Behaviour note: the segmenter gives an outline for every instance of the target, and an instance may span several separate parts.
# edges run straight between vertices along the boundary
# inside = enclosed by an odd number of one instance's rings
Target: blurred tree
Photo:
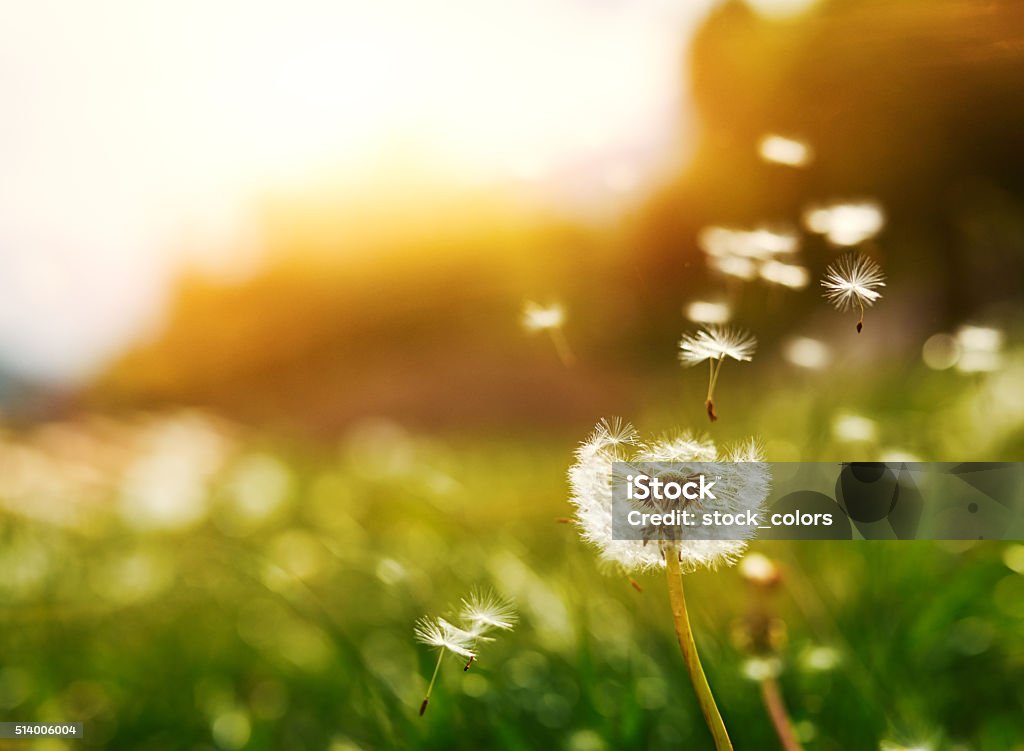
[[[966,0],[824,0],[799,17],[784,20],[764,18],[737,0],[718,6],[695,37],[688,66],[701,127],[695,158],[679,179],[653,199],[643,225],[643,265],[651,282],[671,286],[672,277],[690,278],[686,292],[703,283],[701,274],[692,274],[696,231],[705,224],[798,220],[802,208],[812,201],[865,196],[878,198],[886,208],[890,223],[878,246],[890,273],[934,284],[939,292],[929,303],[936,327],[959,321],[992,301],[1016,297],[1024,270],[1024,104],[1016,93],[1024,76],[1024,4],[1005,0],[983,4]],[[755,147],[761,136],[771,132],[796,135],[811,143],[817,158],[804,170],[761,162]]]

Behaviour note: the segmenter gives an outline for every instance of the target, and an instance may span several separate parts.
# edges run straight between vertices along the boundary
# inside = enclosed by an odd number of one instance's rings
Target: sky
[[[301,191],[332,170],[358,182],[394,143],[410,144],[445,172],[445,179],[468,185],[511,184],[572,213],[613,212],[678,160],[687,122],[684,66],[686,41],[711,0],[373,0],[182,0],[172,3],[143,0],[38,0],[0,4],[0,369],[58,383],[86,379],[131,341],[158,326],[176,273],[187,265],[215,274],[242,274],[261,258],[256,213],[262,196]]]

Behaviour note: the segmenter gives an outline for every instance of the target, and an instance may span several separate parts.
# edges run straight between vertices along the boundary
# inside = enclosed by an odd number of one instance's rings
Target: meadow
[[[591,427],[581,424],[579,434],[428,435],[384,419],[361,421],[334,444],[310,443],[245,429],[207,413],[186,410],[48,424],[5,436],[2,446],[5,510],[0,519],[0,705],[6,717],[87,723],[83,742],[38,741],[33,748],[208,749],[562,748],[571,750],[712,747],[674,640],[662,572],[628,577],[601,566],[570,524],[565,472],[576,444]],[[754,542],[749,549],[777,565],[781,583],[765,590],[735,567],[686,576],[693,628],[712,687],[737,749],[779,747],[759,691],[763,678],[776,675],[798,739],[809,749],[1008,749],[1024,735],[1024,545],[989,542]],[[723,385],[726,434],[739,434],[775,420],[779,428],[766,444],[769,457],[807,446],[800,459],[832,459],[839,451],[874,460],[897,452],[922,458],[1003,458],[1020,449],[1019,414],[985,406],[1017,373],[1019,354],[1005,370],[977,379],[916,365],[913,389],[900,390],[899,378],[836,389],[778,389],[770,399]],[[487,586],[516,600],[519,628],[483,647],[472,669],[446,656],[427,713],[417,715],[435,653],[413,641],[413,623],[425,613],[443,614],[474,586]],[[852,395],[878,411],[859,416],[862,434],[849,435],[850,415],[828,420]],[[773,636],[767,652],[748,637],[766,618]],[[653,410],[637,421],[653,430],[679,421]],[[678,394],[679,380],[661,385],[665,404]],[[703,416],[699,398],[688,412],[693,425]]]

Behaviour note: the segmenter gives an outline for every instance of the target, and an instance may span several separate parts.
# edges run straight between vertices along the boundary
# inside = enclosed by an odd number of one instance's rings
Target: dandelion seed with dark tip
[[[486,636],[487,632],[494,629],[511,630],[517,622],[517,616],[511,602],[489,591],[477,590],[461,601],[463,606],[458,619],[461,625],[456,625],[442,618],[424,617],[417,621],[414,630],[415,638],[419,642],[438,649],[438,656],[432,676],[419,710],[421,716],[425,713],[445,654],[450,652],[468,660],[462,670],[468,671],[477,658],[477,644],[485,642],[494,642],[493,638]]]
[[[684,366],[690,367],[705,361],[709,361],[709,383],[705,406],[710,421],[714,422],[717,418],[714,400],[714,394],[722,364],[727,357],[739,361],[751,361],[756,347],[756,337],[743,329],[711,326],[693,333],[684,334],[680,342],[680,360]]]
[[[438,649],[438,657],[432,677],[419,709],[419,715],[422,716],[426,711],[440,668],[445,653],[450,652],[472,660],[477,655],[473,650],[476,639],[474,635],[467,631],[457,627],[442,618],[425,618],[418,620],[414,630],[416,641]]]
[[[878,264],[863,254],[848,253],[829,266],[821,283],[825,290],[824,297],[840,311],[857,308],[861,312],[856,326],[859,334],[862,330],[865,310],[882,297],[878,289],[885,286],[885,276]]]

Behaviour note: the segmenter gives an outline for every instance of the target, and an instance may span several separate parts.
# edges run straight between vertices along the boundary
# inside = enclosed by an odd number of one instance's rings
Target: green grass
[[[136,530],[111,514],[98,514],[90,525],[61,528],[9,514],[0,519],[0,718],[7,720],[83,720],[88,732],[80,747],[123,749],[538,749],[711,748],[675,641],[662,573],[637,577],[645,591],[636,592],[624,576],[598,570],[595,556],[558,517],[569,514],[564,476],[576,436],[440,439],[388,429],[385,441],[354,433],[336,453],[245,436],[208,488],[208,516],[195,527],[177,532]],[[886,743],[937,748],[1009,749],[1024,736],[1024,577],[1006,565],[1021,553],[1012,543],[774,543],[752,545],[784,567],[784,584],[764,605],[785,625],[780,686],[802,739],[812,749],[871,749]],[[756,600],[734,567],[687,577],[691,617],[709,679],[737,749],[778,747],[756,685],[744,675],[748,655],[735,637]],[[413,622],[423,614],[441,614],[477,584],[490,586],[517,599],[520,627],[484,648],[471,672],[447,657],[427,714],[416,716],[435,656],[412,640]],[[812,404],[798,391],[760,402],[725,389],[721,396],[723,413],[750,415],[735,433],[778,419],[780,440],[796,443],[808,424],[826,425],[831,391]],[[286,480],[264,519],[239,503],[237,470],[255,455]],[[983,398],[963,386],[923,419],[933,424],[956,419],[964,400]],[[918,409],[916,392],[887,405],[885,389],[858,403],[878,406],[873,416]],[[927,448],[934,434],[925,431],[918,443],[899,442],[928,460],[946,458]],[[812,459],[842,451],[819,427]],[[832,666],[813,666],[813,654],[838,656]],[[973,441],[967,426],[947,441]],[[1013,453],[1013,433],[996,453]],[[899,414],[880,426],[903,424]]]

